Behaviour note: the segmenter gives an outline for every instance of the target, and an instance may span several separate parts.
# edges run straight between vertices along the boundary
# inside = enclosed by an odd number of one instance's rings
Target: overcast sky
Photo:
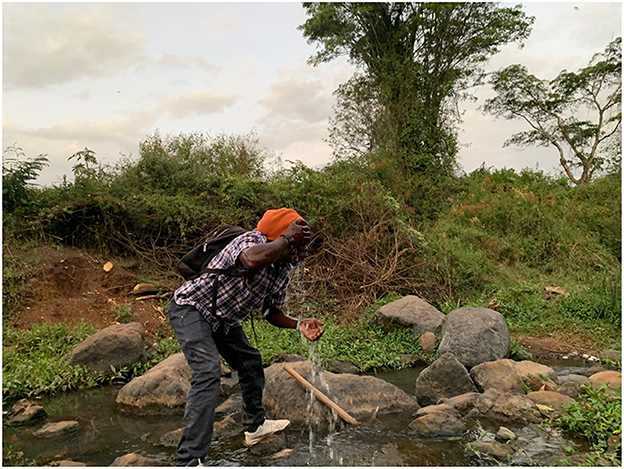
[[[283,160],[300,160],[311,167],[325,164],[331,160],[331,149],[324,141],[334,101],[333,91],[350,77],[354,69],[343,59],[317,67],[305,64],[314,51],[296,28],[307,19],[299,3],[3,3],[3,149],[15,143],[29,155],[47,154],[51,162],[37,182],[48,184],[59,182],[63,174],[72,175],[68,157],[86,146],[95,151],[100,162],[115,163],[122,154],[138,157],[138,143],[157,129],[163,134],[198,131],[211,135],[256,133],[261,145],[283,156]],[[608,42],[621,35],[621,3],[525,3],[525,12],[536,17],[532,34],[523,49],[509,45],[486,66],[489,72],[513,63],[523,63],[538,77],[552,79],[563,69],[575,70],[586,65],[593,54],[604,49]],[[460,134],[460,163],[468,173],[481,165],[512,168],[539,167],[552,173],[557,167],[556,150],[540,148],[501,148],[504,141],[513,133],[523,129],[521,123],[493,119],[477,109],[491,93],[486,86],[477,91],[478,102],[462,105],[466,111]]]

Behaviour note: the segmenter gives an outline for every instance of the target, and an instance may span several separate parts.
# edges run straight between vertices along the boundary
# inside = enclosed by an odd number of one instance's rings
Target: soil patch
[[[543,337],[523,336],[515,336],[514,339],[536,358],[555,359],[565,356],[575,356],[584,354],[595,355],[600,348],[594,342],[587,338],[578,336],[565,331],[556,331],[547,336]]]
[[[149,273],[138,273],[139,267],[136,262],[123,259],[103,258],[85,251],[69,247],[59,249],[49,246],[40,246],[35,249],[33,266],[29,268],[30,278],[26,285],[26,290],[30,300],[19,313],[16,326],[21,329],[30,328],[32,324],[53,323],[70,323],[81,320],[100,329],[118,322],[120,309],[127,305],[125,317],[136,315],[133,320],[141,322],[150,336],[154,336],[157,332],[168,337],[172,333],[166,319],[166,307],[169,297],[140,300],[138,296],[131,293],[136,284],[148,280],[158,285],[162,292],[172,292],[181,282],[151,278]],[[103,267],[108,262],[112,262],[113,268],[107,273]]]

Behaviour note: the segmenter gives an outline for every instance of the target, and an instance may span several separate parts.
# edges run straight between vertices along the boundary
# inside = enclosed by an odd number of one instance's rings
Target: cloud
[[[226,30],[239,30],[242,26],[242,21],[239,15],[233,11],[226,11],[210,17],[210,22],[211,26],[215,29]]]
[[[198,56],[178,56],[171,54],[164,54],[153,60],[153,66],[158,69],[165,70],[177,69],[191,67],[197,67],[205,71],[212,72],[216,72],[221,70],[221,67],[212,64],[202,57]]]
[[[162,99],[154,112],[159,113],[166,113],[177,118],[181,118],[193,114],[203,115],[221,112],[227,107],[235,103],[237,99],[237,95],[227,94],[222,94],[207,90],[196,92],[178,96],[167,96]]]
[[[38,88],[65,83],[80,78],[110,76],[124,69],[133,67],[144,58],[143,51],[147,37],[142,34],[117,30],[111,25],[114,24],[100,8],[92,6],[86,9],[76,6],[68,8],[61,8],[57,5],[41,4],[13,4],[3,4],[3,86],[5,90]]]

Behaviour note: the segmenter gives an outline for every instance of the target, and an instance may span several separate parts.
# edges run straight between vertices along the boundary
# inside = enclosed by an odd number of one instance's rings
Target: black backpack
[[[192,280],[204,273],[215,273],[234,274],[233,268],[227,269],[208,269],[207,267],[210,261],[224,248],[233,240],[248,231],[239,226],[224,225],[217,229],[202,242],[181,258],[177,266],[178,272],[187,280]]]

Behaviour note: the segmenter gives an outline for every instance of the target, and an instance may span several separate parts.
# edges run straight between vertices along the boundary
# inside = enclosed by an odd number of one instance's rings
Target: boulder
[[[240,400],[230,397],[218,406],[215,410],[215,414],[217,417],[234,415],[242,412],[242,403]]]
[[[86,463],[70,460],[62,460],[56,462],[52,464],[53,466],[62,467],[86,467]]]
[[[444,403],[458,412],[461,417],[463,418],[473,409],[477,399],[482,395],[477,392],[471,392],[456,396],[445,400]]]
[[[552,383],[557,384],[558,382],[558,377],[555,371],[551,368],[545,365],[544,365],[530,361],[523,361],[519,362],[515,362],[516,371],[526,386],[532,391],[538,391],[545,385]]]
[[[463,435],[467,430],[466,425],[455,415],[442,411],[435,411],[421,416],[411,422],[405,432],[410,435],[428,438],[445,437],[450,437]]]
[[[416,418],[435,412],[443,412],[459,417],[460,415],[458,411],[452,407],[444,403],[443,404],[433,405],[422,407],[416,412]]]
[[[38,405],[35,403],[26,399],[21,399],[15,403],[7,415],[7,425],[13,426],[33,424],[47,417],[47,414],[42,406]]]
[[[473,367],[470,372],[471,377],[479,390],[484,391],[495,388],[505,392],[524,394],[523,385],[523,380],[517,371],[516,364],[513,360],[507,359],[501,359],[494,361],[484,362]]]
[[[395,415],[399,414],[408,418],[414,415],[419,408],[417,400],[392,384],[372,376],[360,376],[349,374],[336,374],[329,372],[323,372],[322,380],[317,376],[323,371],[308,361],[303,362],[295,362],[288,364],[299,374],[357,420],[365,420],[374,416]],[[308,412],[309,393],[289,374],[284,369],[284,365],[279,362],[265,369],[264,405],[271,418],[280,419],[285,418],[294,423],[318,422],[318,426],[327,426],[332,419],[331,409],[316,399]],[[314,372],[316,379],[311,378]],[[318,383],[323,381],[327,386]]]
[[[54,422],[46,424],[41,428],[33,433],[34,437],[47,438],[52,438],[69,434],[78,431],[81,425],[76,421],[63,421],[61,422]]]
[[[581,385],[585,384],[589,382],[589,378],[585,376],[578,374],[569,374],[567,375],[563,375],[558,377],[558,381],[560,385],[570,382],[575,383]]]
[[[468,413],[467,418],[471,420],[479,420],[484,427],[497,428],[502,424],[514,424],[525,425],[529,423],[536,423],[541,422],[542,416],[538,409],[536,404],[525,396],[518,395],[504,392],[496,388],[490,388],[480,395],[476,401],[473,409]]]
[[[227,439],[232,437],[236,435],[243,435],[243,429],[242,425],[238,423],[231,417],[227,416],[222,420],[214,423],[214,430],[213,439]]]
[[[262,440],[248,449],[253,456],[265,458],[270,457],[286,449],[287,441],[285,433],[281,432],[272,435]]]
[[[562,413],[562,405],[571,403],[576,402],[571,397],[561,394],[557,392],[549,391],[538,391],[529,393],[525,396],[537,404],[545,405],[553,409],[560,414]]]
[[[436,338],[435,334],[431,332],[428,332],[420,336],[419,341],[421,347],[424,353],[433,353],[435,350],[436,342]]]
[[[507,324],[504,317],[499,313],[493,310],[485,308],[475,308],[465,307],[452,312],[447,316],[442,329],[442,338],[438,350],[440,354],[453,353],[459,362],[468,367],[474,366],[484,362],[497,360],[508,356],[511,341]]]
[[[581,387],[582,385],[577,382],[567,381],[557,388],[557,392],[568,397],[575,398],[580,395],[583,391]]]
[[[171,465],[165,462],[156,460],[140,455],[136,453],[130,453],[123,456],[116,458],[109,466],[141,467],[166,466]]]
[[[122,410],[144,415],[148,414],[165,415],[183,413],[192,376],[191,370],[183,354],[179,353],[169,357],[142,375],[133,379],[120,390],[115,400]]]
[[[145,336],[145,329],[138,321],[127,324],[118,324],[110,326],[92,335],[75,347],[70,358],[70,365],[83,365],[93,371],[111,373],[111,364],[117,370],[126,367],[130,367],[138,362],[146,361],[151,347]]]
[[[471,392],[476,392],[477,390],[466,369],[452,354],[446,353],[439,358],[421,372],[416,381],[416,394],[419,404],[425,406],[435,404],[442,398],[448,398]]]
[[[419,297],[413,295],[409,295],[383,306],[375,313],[376,320],[381,323],[385,330],[391,330],[397,327],[413,327],[413,333],[416,338],[427,332],[431,332],[435,333],[440,331],[445,318],[444,314]]]
[[[592,375],[589,377],[589,381],[594,388],[599,388],[606,385],[612,389],[621,388],[621,384],[622,376],[621,372],[617,371],[604,371]]]

